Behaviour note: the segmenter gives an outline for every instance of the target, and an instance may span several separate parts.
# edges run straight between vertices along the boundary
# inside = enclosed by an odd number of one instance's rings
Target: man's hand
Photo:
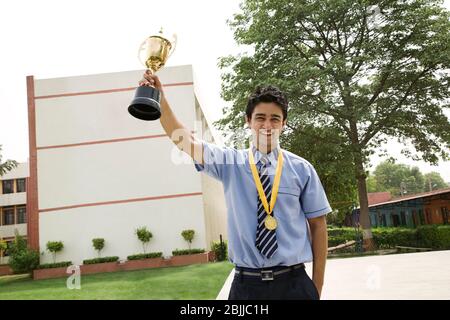
[[[163,92],[163,87],[158,77],[159,76],[154,75],[150,70],[145,70],[147,71],[143,74],[143,78],[139,81],[139,86],[150,86],[154,87],[160,91],[162,94]]]
[[[312,279],[315,285],[320,297],[324,281],[324,277],[327,254],[328,243],[327,230],[326,216],[325,215],[315,218],[307,219],[310,227],[312,244],[313,256],[313,275]]]

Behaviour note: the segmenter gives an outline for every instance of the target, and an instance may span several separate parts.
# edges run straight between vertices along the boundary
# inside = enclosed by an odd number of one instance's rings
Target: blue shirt
[[[238,267],[259,268],[275,266],[287,266],[312,261],[312,250],[308,232],[307,219],[322,216],[332,211],[319,178],[313,166],[306,160],[286,150],[282,150],[284,163],[279,188],[278,196],[273,211],[278,223],[276,231],[278,246],[276,253],[269,259],[263,256],[255,246],[257,222],[257,189],[250,169],[248,157],[248,149],[242,150],[226,147],[221,147],[203,141],[204,166],[195,162],[196,169],[222,182],[224,190],[228,214],[227,218],[228,228],[228,251],[230,261]],[[277,161],[278,151],[276,149],[267,155],[270,161],[269,174],[272,187]],[[253,147],[252,150],[258,167],[262,154]]]

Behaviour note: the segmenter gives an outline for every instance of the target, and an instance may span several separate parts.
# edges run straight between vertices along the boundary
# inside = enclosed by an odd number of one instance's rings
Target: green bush
[[[144,226],[137,229],[136,229],[135,233],[140,241],[142,242],[143,248],[144,253],[146,253],[146,247],[148,243],[153,236],[151,232],[147,229],[148,228]]]
[[[127,260],[136,260],[145,259],[158,258],[162,257],[162,252],[152,252],[154,253],[139,254],[131,255],[127,257]]]
[[[42,264],[36,267],[38,268],[35,269],[45,269],[54,268],[67,267],[72,265],[72,262],[70,261],[66,261],[64,262],[52,263]]]
[[[46,245],[47,250],[52,253],[54,263],[56,263],[56,254],[61,251],[64,247],[63,242],[59,241],[48,241]]]
[[[184,240],[188,242],[188,246],[190,250],[191,249],[191,245],[195,234],[195,231],[193,230],[183,230],[181,234],[184,239]]]
[[[185,255],[194,254],[203,253],[206,251],[203,249],[196,249],[178,250],[179,249],[172,251],[173,256]]]
[[[100,257],[101,251],[104,248],[105,244],[105,240],[102,238],[93,238],[92,241],[94,249],[98,252],[98,257]]]
[[[14,273],[29,273],[36,268],[39,263],[39,254],[38,252],[28,248],[26,240],[21,236],[20,236],[16,230],[15,234],[15,238],[8,249],[9,255],[9,265]]]
[[[406,228],[391,227],[387,228],[373,228],[372,231],[373,238],[378,248],[382,249],[393,248],[397,246],[406,246],[417,247],[417,238],[416,229]]]
[[[450,226],[444,225],[425,225],[417,227],[417,239],[420,246],[425,247],[429,247],[435,249],[450,249]]]
[[[191,249],[192,241],[193,240],[194,240],[195,231],[193,230],[184,230],[181,232],[181,236],[186,240],[188,244],[189,250]]]
[[[372,233],[374,241],[379,249],[389,249],[398,246],[421,247],[428,247],[434,249],[450,249],[450,226],[446,225],[423,225],[415,229],[411,228],[391,227],[372,228]],[[348,228],[334,228],[328,229],[328,246],[331,247],[356,239],[356,233],[354,228],[346,227]]]
[[[216,261],[223,261],[227,260],[228,256],[227,249],[227,241],[223,241],[222,243],[219,241],[215,242],[212,242],[211,246],[211,250],[214,252]]]
[[[105,257],[101,258],[89,259],[83,260],[83,263],[84,265],[101,263],[114,262],[118,261],[119,259],[120,258],[116,256],[112,256],[110,257]]]

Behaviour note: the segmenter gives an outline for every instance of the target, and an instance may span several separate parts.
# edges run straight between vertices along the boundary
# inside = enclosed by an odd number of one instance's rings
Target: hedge
[[[450,249],[450,225],[424,225],[416,228],[417,229],[407,228],[390,227],[378,228],[372,228],[373,238],[379,249],[394,248],[397,246],[424,247],[428,247],[434,249]],[[328,230],[328,246],[331,247],[356,239],[356,233],[354,228],[333,228]]]
[[[53,268],[68,267],[72,265],[72,262],[70,261],[63,261],[65,262],[50,263],[38,265],[36,269],[48,269]]]
[[[162,252],[151,252],[153,253],[139,254],[131,255],[127,257],[127,260],[135,260],[146,259],[157,258],[162,257]]]
[[[119,260],[119,257],[115,256],[110,256],[112,257],[104,257],[100,258],[90,259],[83,260],[83,264],[87,265],[90,264],[104,263],[111,262],[115,262]]]
[[[175,256],[185,255],[194,254],[203,253],[206,251],[203,249],[188,249],[184,250],[176,250],[172,251],[172,255]]]

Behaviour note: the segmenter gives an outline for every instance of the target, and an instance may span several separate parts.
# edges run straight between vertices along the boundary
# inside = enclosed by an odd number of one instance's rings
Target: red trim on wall
[[[45,212],[65,210],[70,209],[84,207],[96,206],[116,204],[134,202],[145,201],[165,199],[172,198],[185,197],[202,195],[202,192],[194,192],[196,193],[175,194],[171,195],[157,196],[130,199],[110,201],[103,202],[89,203],[75,205],[59,207],[43,209],[39,210],[40,213]]]
[[[129,91],[134,90],[138,87],[130,87],[126,88],[122,88],[112,89],[102,90],[90,91],[82,92],[78,92],[59,94],[40,96],[36,96],[35,99],[42,99],[55,98],[73,96],[84,95],[99,94],[116,92]],[[166,84],[162,87],[180,86],[193,85],[193,82],[183,82],[181,83]]]
[[[111,143],[134,140],[147,139],[158,138],[163,137],[167,137],[167,135],[165,134],[160,134],[158,135],[141,136],[137,137],[123,138],[114,139],[106,140],[88,141],[88,142],[69,144],[61,145],[46,146],[42,147],[37,147],[37,150],[51,149],[58,148],[72,147],[97,144],[110,143]]]
[[[34,76],[27,76],[26,80],[27,86],[28,121],[29,133],[29,171],[30,175],[28,179],[26,189],[27,187],[27,228],[28,244],[30,248],[39,251],[39,223],[38,200],[37,166],[36,130],[35,98]]]

